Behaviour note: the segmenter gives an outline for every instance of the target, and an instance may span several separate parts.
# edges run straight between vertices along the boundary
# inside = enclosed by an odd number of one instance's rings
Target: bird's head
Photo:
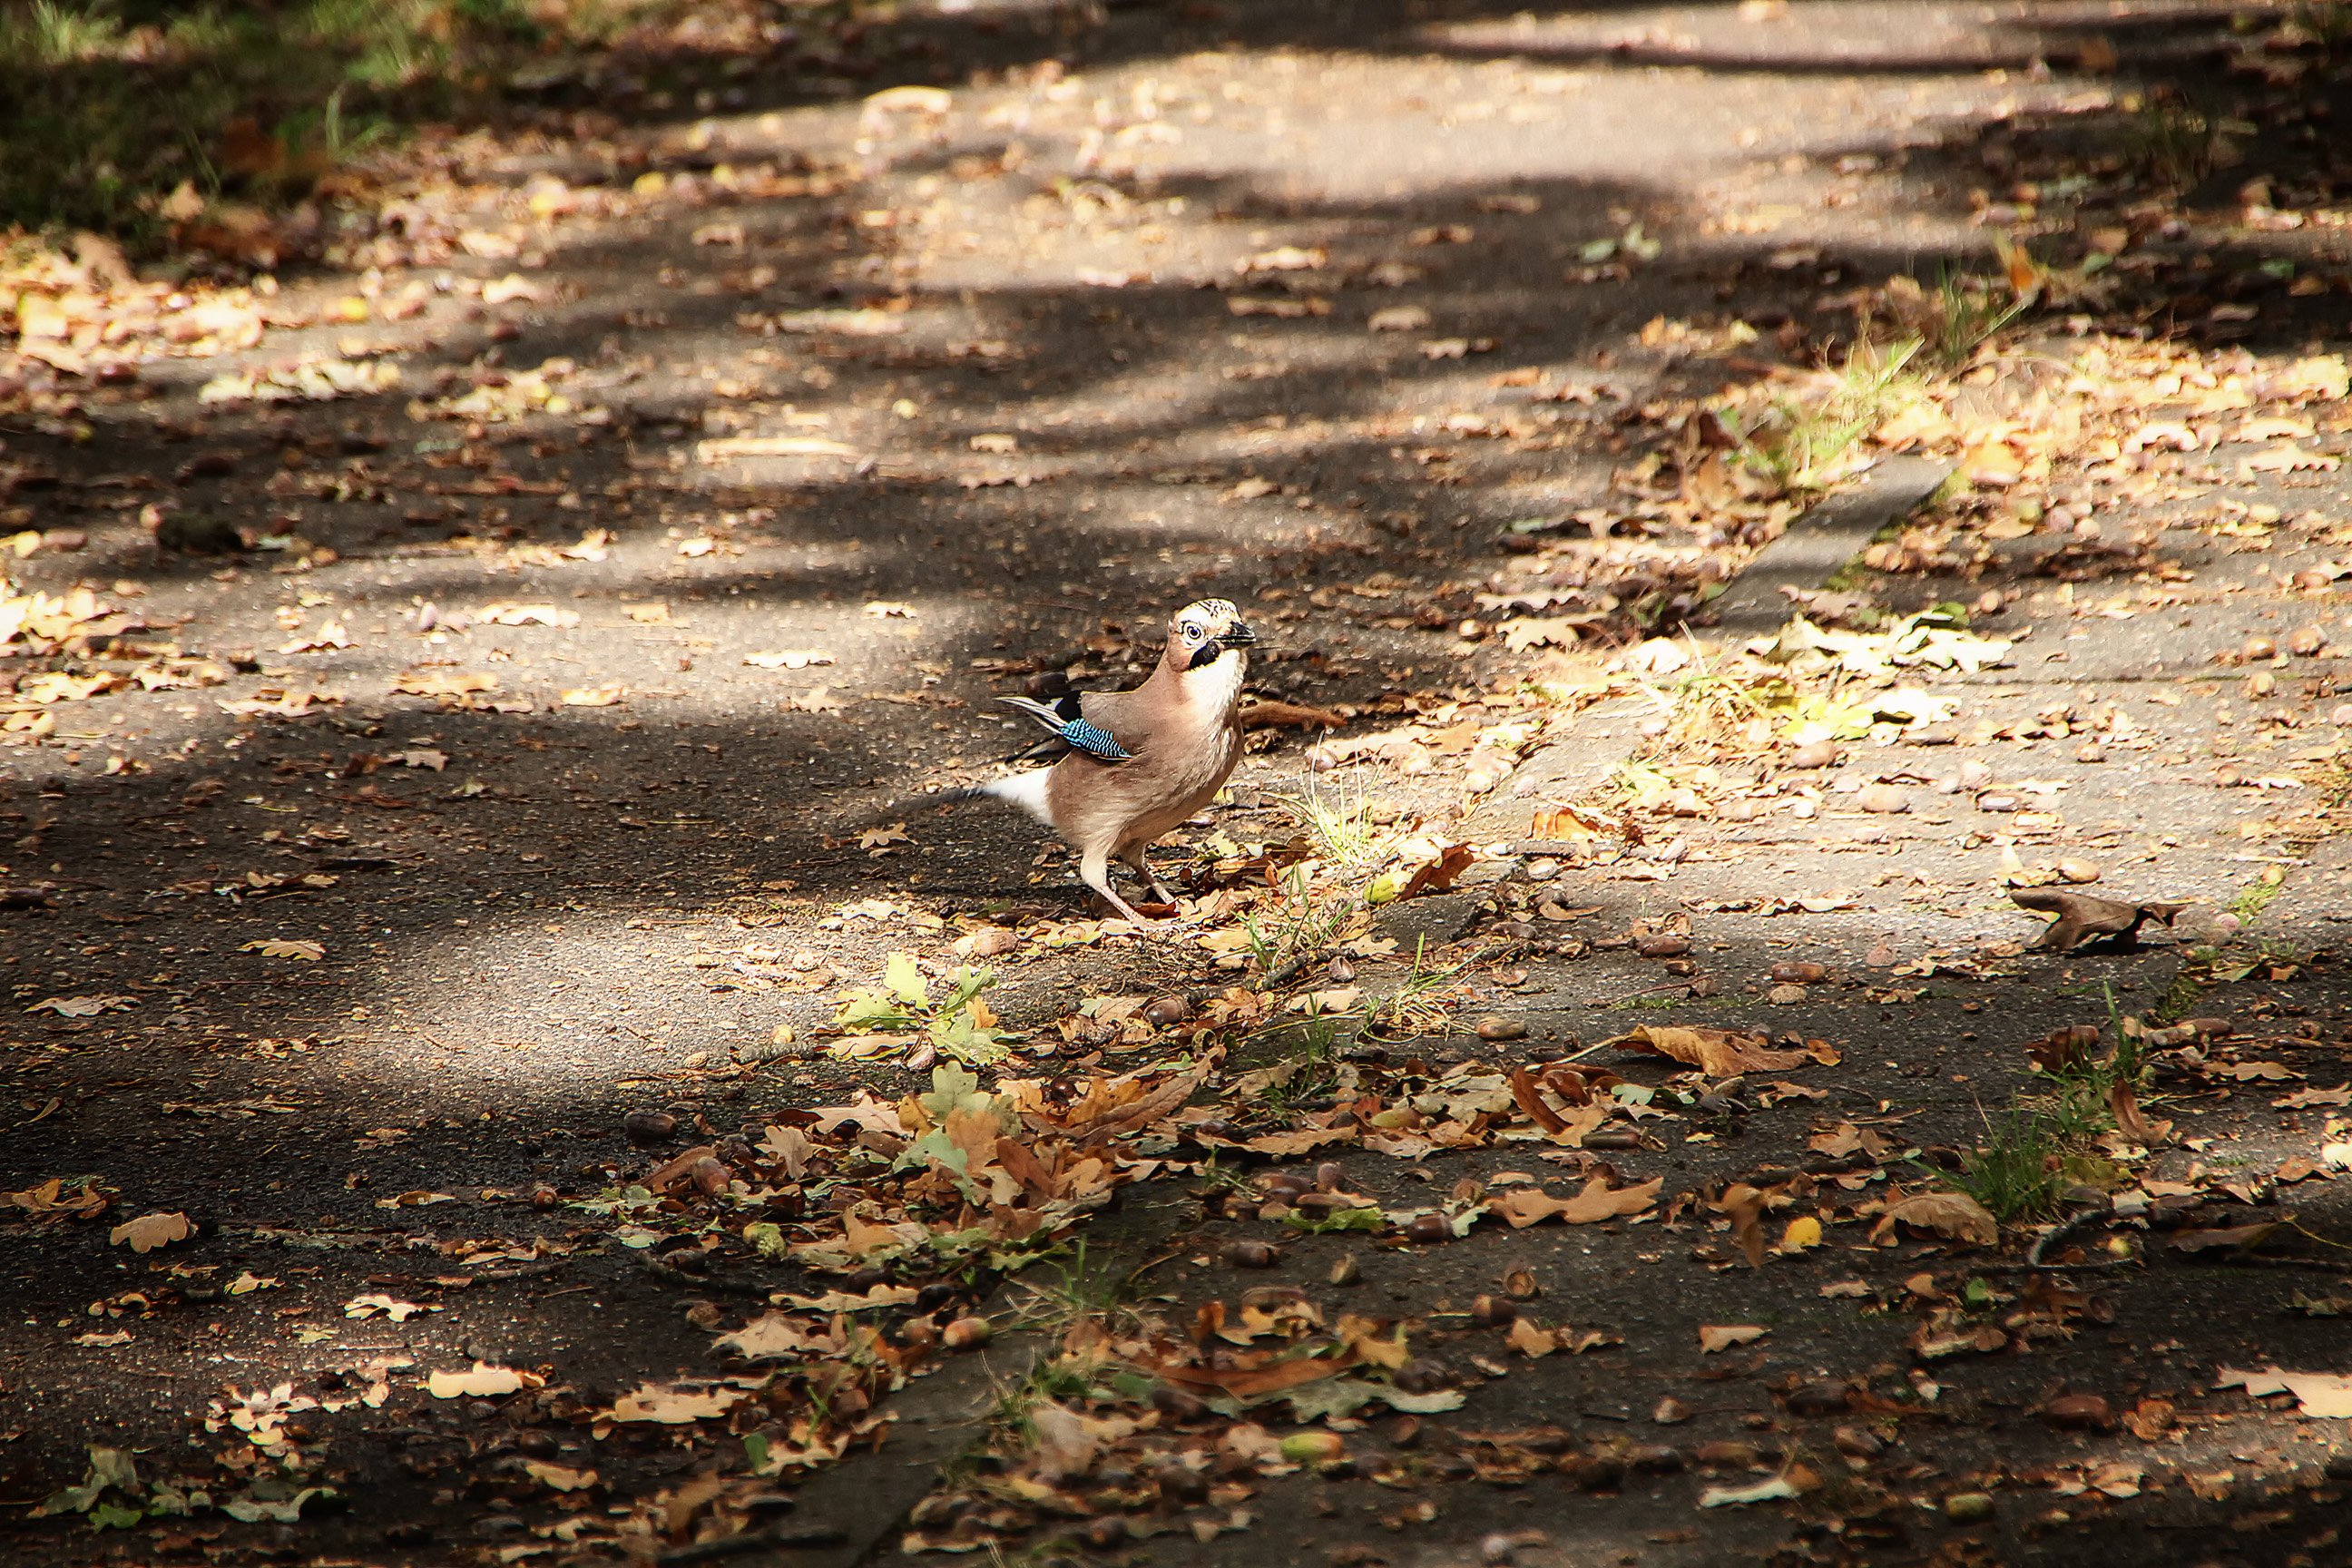
[[[1230,653],[1236,667],[1245,662],[1245,650],[1257,640],[1233,602],[1222,599],[1205,599],[1192,603],[1179,611],[1170,623],[1165,659],[1180,672],[1205,671],[1221,662]]]

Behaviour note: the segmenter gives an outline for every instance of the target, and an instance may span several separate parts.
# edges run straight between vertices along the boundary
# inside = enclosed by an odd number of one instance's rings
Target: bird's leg
[[[1148,887],[1155,901],[1173,905],[1178,902],[1177,897],[1155,873],[1148,863],[1146,844],[1138,840],[1118,851],[1118,860],[1133,870],[1139,881]]]
[[[1111,887],[1108,875],[1108,855],[1104,849],[1097,848],[1086,852],[1080,858],[1079,875],[1085,884],[1099,894],[1127,920],[1139,926],[1150,926],[1157,923],[1138,913]]]

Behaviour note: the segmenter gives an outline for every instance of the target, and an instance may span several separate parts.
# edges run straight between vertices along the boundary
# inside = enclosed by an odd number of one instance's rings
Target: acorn
[[[1405,1224],[1402,1234],[1409,1242],[1424,1245],[1443,1243],[1454,1239],[1452,1226],[1442,1214],[1430,1213],[1417,1215]]]
[[[635,1111],[625,1117],[624,1132],[631,1142],[643,1145],[661,1142],[672,1137],[677,1130],[678,1118],[667,1111]]]
[[[968,1351],[985,1345],[992,1336],[992,1327],[987,1319],[974,1316],[967,1316],[951,1321],[941,1331],[940,1342],[948,1350],[956,1352]]]
[[[1228,1244],[1222,1251],[1222,1256],[1230,1266],[1239,1268],[1262,1269],[1275,1268],[1280,1260],[1279,1249],[1264,1241],[1244,1240]]]
[[[1179,995],[1171,994],[1158,997],[1148,1003],[1141,1011],[1144,1020],[1156,1028],[1165,1028],[1182,1022],[1190,1016],[1190,1007],[1184,998]]]

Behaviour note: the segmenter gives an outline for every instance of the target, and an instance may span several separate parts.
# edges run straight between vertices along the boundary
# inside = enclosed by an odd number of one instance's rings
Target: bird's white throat
[[[1246,676],[1247,655],[1240,649],[1233,649],[1206,666],[1181,670],[1176,679],[1186,701],[1204,708],[1213,712],[1223,713],[1237,705]]]

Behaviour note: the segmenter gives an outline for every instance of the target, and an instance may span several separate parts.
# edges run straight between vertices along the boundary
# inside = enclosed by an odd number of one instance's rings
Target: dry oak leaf
[[[1898,1224],[1935,1233],[1945,1237],[1989,1247],[1998,1245],[1999,1230],[1997,1219],[1974,1198],[1956,1192],[1931,1192],[1911,1194],[1887,1205],[1873,1235],[1882,1235]]]
[[[537,1374],[478,1361],[466,1372],[434,1371],[427,1378],[426,1391],[435,1398],[493,1398],[542,1385],[544,1380]]]
[[[748,1396],[743,1390],[733,1388],[693,1390],[648,1383],[616,1401],[611,1414],[615,1422],[642,1422],[667,1425],[682,1425],[724,1415]]]
[[[1702,1353],[1716,1353],[1759,1340],[1769,1331],[1768,1328],[1752,1325],[1717,1325],[1701,1324],[1697,1330]]]
[[[2049,888],[2011,889],[2010,897],[2019,907],[2056,916],[2034,946],[2063,952],[2091,941],[2112,941],[2124,949],[2137,945],[2138,928],[2151,918],[2168,927],[2188,905],[2182,902],[2126,902]]]
[[[299,939],[264,939],[242,943],[238,951],[257,953],[265,957],[295,959],[309,962],[317,962],[324,957],[324,946],[317,941]]]
[[[1809,1043],[1805,1049],[1770,1050],[1766,1037],[1715,1028],[1667,1026],[1641,1026],[1623,1035],[1601,1043],[1606,1047],[1656,1054],[1700,1069],[1708,1077],[1723,1079],[1752,1072],[1787,1070],[1813,1061],[1833,1066],[1840,1058],[1825,1044]]]
[[[2259,1397],[2290,1392],[2299,1400],[2301,1415],[2326,1418],[2352,1417],[2352,1374],[2286,1372],[2271,1365],[2260,1371],[2223,1368],[2216,1381],[2216,1388],[2242,1387],[2249,1396]]]
[[[594,1468],[581,1469],[536,1459],[526,1459],[523,1463],[524,1472],[557,1492],[568,1492],[588,1489],[601,1484],[598,1473]]]
[[[186,1239],[194,1229],[184,1212],[154,1212],[139,1216],[113,1228],[109,1237],[110,1244],[130,1246],[134,1252],[142,1254]]]
[[[1578,1353],[1615,1342],[1599,1331],[1591,1330],[1579,1331],[1566,1325],[1554,1328],[1542,1328],[1525,1316],[1514,1319],[1506,1339],[1512,1348],[1531,1358],[1539,1358],[1557,1352]]]
[[[1637,1215],[1651,1206],[1663,1184],[1663,1178],[1621,1189],[1611,1189],[1605,1177],[1594,1176],[1575,1197],[1556,1199],[1533,1187],[1517,1187],[1488,1200],[1488,1209],[1503,1217],[1514,1228],[1523,1228],[1554,1218],[1571,1225],[1594,1223]]]

